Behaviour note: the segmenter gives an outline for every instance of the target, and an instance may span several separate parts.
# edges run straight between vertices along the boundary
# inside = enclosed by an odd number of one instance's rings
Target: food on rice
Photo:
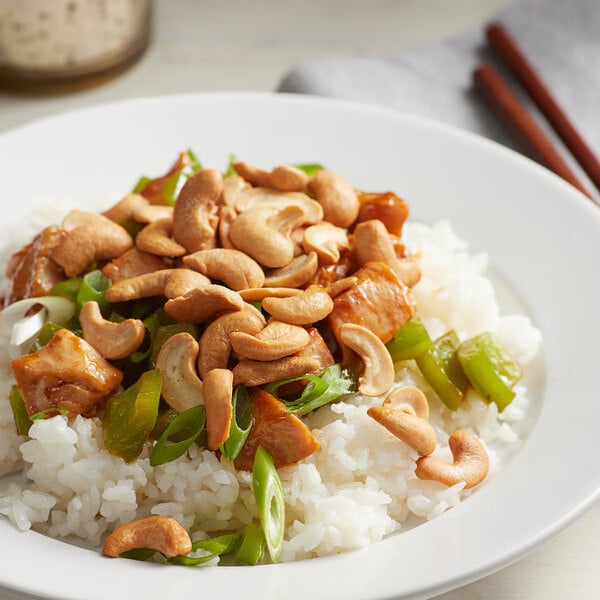
[[[0,327],[15,357],[2,356],[4,400],[0,401],[0,475],[21,472],[24,481],[10,483],[0,499],[0,511],[18,527],[104,547],[104,553],[193,565],[218,563],[225,554],[244,564],[262,562],[266,546],[270,560],[290,561],[360,548],[400,530],[416,519],[432,519],[453,506],[497,469],[503,457],[517,448],[532,408],[521,374],[535,361],[542,338],[523,315],[501,316],[493,287],[485,275],[486,257],[472,255],[446,222],[428,226],[407,221],[408,207],[396,194],[356,191],[339,175],[317,166],[280,166],[268,171],[238,161],[224,174],[202,167],[191,152],[184,152],[165,176],[141,180],[134,192],[101,214],[71,210],[58,225],[49,225],[10,257]],[[52,323],[47,301],[30,299],[50,296],[72,308]]]

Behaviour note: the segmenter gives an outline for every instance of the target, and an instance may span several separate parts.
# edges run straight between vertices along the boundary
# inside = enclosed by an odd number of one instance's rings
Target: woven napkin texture
[[[452,124],[486,136],[517,150],[522,150],[472,87],[472,71],[483,61],[494,64],[505,77],[542,127],[554,141],[561,145],[541,115],[486,44],[484,27],[395,57],[322,59],[301,64],[291,70],[280,83],[279,91],[312,94],[378,104]],[[593,150],[600,154],[600,0],[522,0],[499,13],[493,20],[503,24],[518,43],[561,105]]]

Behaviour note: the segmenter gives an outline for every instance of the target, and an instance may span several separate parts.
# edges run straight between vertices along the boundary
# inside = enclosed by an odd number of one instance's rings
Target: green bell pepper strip
[[[57,283],[53,286],[50,292],[51,295],[62,296],[72,300],[75,302],[77,299],[77,295],[81,286],[82,281],[82,277],[75,277]]]
[[[13,412],[13,416],[16,429],[18,435],[27,435],[30,427],[33,423],[29,415],[19,390],[15,383],[11,388],[9,398],[10,405]]]
[[[236,387],[232,396],[232,416],[228,438],[220,447],[221,452],[224,457],[230,460],[234,460],[239,454],[245,443],[254,422],[250,400],[246,387],[243,384]]]
[[[77,305],[81,308],[85,302],[92,301],[96,301],[101,309],[107,309],[110,305],[105,299],[104,295],[106,291],[111,284],[111,280],[104,276],[100,270],[94,270],[83,276],[76,298]]]
[[[146,331],[145,339],[143,343],[144,349],[135,351],[128,357],[131,362],[135,363],[139,363],[147,359],[151,355],[153,348],[153,343],[160,324],[159,318],[155,315],[151,315],[142,321]]]
[[[170,206],[174,206],[180,191],[188,179],[194,174],[202,169],[202,165],[192,151],[188,149],[186,152],[189,160],[185,165],[178,169],[171,175],[167,179],[164,184],[161,191],[161,195],[166,205]]]
[[[194,566],[207,563],[216,557],[228,554],[236,551],[240,546],[243,536],[242,534],[226,534],[206,540],[197,541],[192,544],[192,549],[190,554],[202,550],[208,553],[203,556],[178,556],[167,558],[167,561],[172,564],[187,566]]]
[[[501,412],[511,403],[515,395],[512,388],[522,375],[520,369],[507,352],[491,333],[487,332],[461,343],[458,349],[457,354],[459,360],[467,377],[479,395],[487,401],[493,401]]]
[[[259,445],[256,452],[253,467],[253,490],[257,506],[258,513],[270,557],[273,562],[278,562],[282,552],[285,526],[285,501],[283,487],[272,457],[268,451]]]
[[[202,404],[186,410],[173,419],[169,424],[154,446],[150,455],[150,466],[156,466],[170,462],[184,455],[200,434],[205,426],[205,408]]]
[[[465,393],[470,386],[469,382],[462,369],[456,353],[460,343],[458,337],[454,331],[450,331],[434,341],[432,351],[425,352],[416,358],[416,364],[428,383],[448,408],[455,411],[462,401]]]
[[[423,323],[417,318],[413,318],[403,325],[389,342],[387,342],[386,346],[394,362],[413,359],[425,352],[431,352],[433,349],[433,343]]]
[[[277,397],[277,390],[283,385],[297,381],[308,381],[299,398],[292,401],[285,401],[286,411],[293,414],[303,415],[354,391],[354,380],[347,372],[343,372],[341,366],[337,363],[324,369],[315,375],[305,375],[270,383],[263,386],[266,391]]]
[[[109,402],[104,424],[105,446],[109,452],[130,462],[138,457],[149,435],[153,429],[157,418],[162,382],[162,376],[159,370],[151,370],[142,374],[138,381]]]
[[[260,527],[250,523],[245,528],[242,541],[236,556],[236,562],[248,565],[255,565],[263,561],[265,550],[265,537]]]

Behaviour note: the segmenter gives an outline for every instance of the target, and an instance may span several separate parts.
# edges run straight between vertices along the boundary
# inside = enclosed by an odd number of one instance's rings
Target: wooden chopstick
[[[546,118],[566,146],[571,152],[595,186],[600,190],[600,161],[580,134],[518,45],[503,26],[497,23],[492,23],[486,30],[488,42],[491,47],[511,71]]]
[[[593,198],[576,176],[548,137],[536,122],[512,90],[505,82],[495,68],[486,64],[478,67],[474,72],[473,77],[477,88],[508,126],[524,148],[531,156],[571,184],[593,200]]]

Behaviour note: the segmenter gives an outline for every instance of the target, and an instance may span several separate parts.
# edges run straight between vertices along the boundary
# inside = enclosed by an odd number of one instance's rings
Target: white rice
[[[152,469],[146,449],[134,464],[128,464],[104,450],[101,425],[94,419],[75,418],[70,425],[63,416],[34,422],[28,438],[16,436],[7,394],[11,381],[7,370],[2,377],[0,407],[0,475],[22,471],[22,481],[8,485],[0,499],[0,514],[6,515],[19,530],[34,529],[54,537],[74,539],[98,547],[107,532],[134,518],[154,514],[175,517],[199,540],[219,531],[238,531],[257,516],[249,472],[236,472],[230,463],[194,446],[188,456]],[[321,556],[361,547],[380,540],[412,523],[431,519],[458,504],[466,494],[461,483],[452,487],[414,477],[416,453],[367,416],[367,407],[381,403],[381,398],[356,397],[324,407],[305,418],[322,448],[296,466],[280,470],[286,498],[287,526],[283,557],[285,561]],[[523,369],[537,356],[542,336],[524,315],[501,316],[492,283],[484,275],[487,265],[486,256],[469,254],[466,243],[458,239],[447,222],[432,225],[406,224],[403,239],[422,265],[423,277],[414,289],[419,315],[434,338],[453,328],[462,340],[487,330],[496,333]],[[525,424],[533,409],[523,383],[518,384],[516,400],[499,415],[495,404],[486,404],[472,392],[456,412],[449,411],[437,398],[411,362],[397,372],[397,383],[421,386],[430,400],[432,424],[438,436],[437,455],[451,459],[446,439],[458,427],[478,434],[490,453],[490,479],[506,457],[515,451],[526,432]]]

